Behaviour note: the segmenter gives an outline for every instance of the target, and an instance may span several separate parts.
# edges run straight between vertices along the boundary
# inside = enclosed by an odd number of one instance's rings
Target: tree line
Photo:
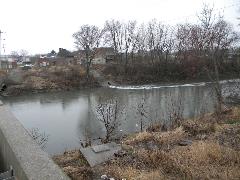
[[[239,34],[235,32],[233,26],[225,20],[223,16],[214,14],[214,8],[204,5],[200,14],[198,14],[198,22],[192,23],[179,24],[175,26],[166,25],[154,19],[147,23],[138,24],[137,21],[122,22],[118,20],[107,20],[104,25],[104,29],[93,25],[82,25],[79,31],[73,34],[75,40],[75,44],[78,49],[84,50],[87,60],[87,67],[90,67],[91,62],[94,57],[96,48],[99,47],[112,47],[114,50],[115,59],[126,67],[131,63],[147,63],[154,66],[158,63],[167,63],[178,60],[180,62],[189,60],[189,58],[197,60],[210,60],[213,64],[219,63],[219,65],[223,62],[229,50],[236,48],[236,44],[239,39]]]
[[[108,71],[117,77],[121,75],[126,77],[137,78],[141,80],[152,78],[154,80],[159,78],[178,79],[184,80],[202,76],[202,74],[215,83],[215,90],[219,107],[216,108],[220,111],[222,102],[222,91],[219,81],[221,73],[236,73],[239,77],[240,62],[239,58],[240,50],[238,42],[240,37],[231,24],[225,20],[223,16],[215,14],[214,8],[205,4],[200,12],[197,16],[198,21],[195,23],[186,23],[173,26],[168,25],[154,19],[147,23],[138,24],[136,20],[124,22],[112,19],[106,21],[103,28],[93,25],[82,25],[79,31],[73,34],[76,47],[84,51],[86,58],[86,65],[88,77],[90,68],[98,47],[112,47],[114,51],[115,62],[119,62],[117,66],[111,66]],[[237,59],[232,57],[238,55]]]

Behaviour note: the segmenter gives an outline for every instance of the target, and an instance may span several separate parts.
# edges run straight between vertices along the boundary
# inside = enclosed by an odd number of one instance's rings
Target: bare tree
[[[11,57],[15,58],[18,62],[22,62],[27,55],[28,55],[28,51],[21,49],[23,50],[17,51],[13,51],[9,54],[11,54]]]
[[[109,43],[113,48],[114,46],[115,59],[117,55],[122,52],[123,36],[123,25],[120,21],[114,20],[110,20],[105,22],[105,28],[104,26],[105,32],[105,39],[106,43]]]
[[[170,128],[172,128],[179,127],[184,119],[184,114],[183,116],[184,110],[183,99],[182,95],[180,95],[177,97],[175,97],[170,93],[169,97],[170,99],[167,105],[167,114],[168,122],[170,122]]]
[[[201,12],[198,16],[199,22],[198,24],[182,24],[177,26],[176,37],[176,44],[177,54],[180,60],[187,61],[188,59],[195,60],[194,65],[196,65],[198,61],[204,59],[205,63],[204,65],[207,73],[211,81],[216,85],[214,87],[217,100],[216,112],[221,112],[221,108],[223,101],[221,86],[220,81],[219,83],[220,77],[219,78],[220,73],[219,70],[223,64],[225,58],[228,50],[232,48],[237,39],[237,34],[233,30],[230,24],[223,20],[223,16],[214,14],[214,9],[207,5],[205,3]],[[191,70],[191,67],[188,66],[188,69]]]
[[[147,36],[147,32],[145,24],[141,24],[138,28],[137,26],[137,31],[135,37],[135,44],[136,50],[138,54],[138,57],[141,57],[143,59],[146,54],[147,51],[146,46]]]
[[[148,117],[148,113],[146,105],[146,101],[143,97],[142,101],[137,104],[137,113],[140,117],[140,122],[139,120],[140,124],[140,129],[142,133],[144,129],[145,118],[146,120]]]
[[[128,63],[128,54],[130,50],[131,52],[131,49],[134,49],[135,45],[134,41],[136,25],[136,21],[128,21],[128,22],[124,24],[124,34],[123,32],[124,38],[124,44],[123,42],[124,46],[123,46],[125,53],[125,69]]]
[[[41,133],[39,129],[37,128],[33,128],[29,130],[29,133],[30,135],[33,139],[40,147],[44,149],[45,148],[48,141],[49,135],[45,134],[45,132]]]
[[[19,52],[20,56],[24,57],[28,55],[29,54],[27,50],[21,49]]]
[[[150,60],[151,58],[152,65],[154,65],[155,51],[155,47],[157,42],[156,41],[157,28],[157,24],[156,20],[152,20],[152,21],[148,23],[147,28],[147,51],[149,51],[150,55]]]
[[[97,116],[98,120],[104,124],[106,131],[106,135],[105,142],[109,142],[111,138],[115,135],[116,131],[121,124],[119,119],[120,117],[123,113],[123,108],[120,107],[118,101],[116,100],[111,100],[108,102],[99,104],[97,107]]]
[[[226,52],[226,50],[230,49],[233,44],[233,43],[237,41],[237,34],[234,32],[232,27],[225,21],[224,20],[222,16],[219,16],[216,20],[216,15],[213,14],[213,8],[209,8],[209,6],[205,5],[202,10],[202,12],[200,16],[199,15],[199,19],[201,23],[202,30],[203,48],[205,51],[205,57],[208,56],[212,62],[213,63],[214,71],[214,75],[210,77],[210,72],[209,75],[210,79],[215,82],[215,90],[217,98],[217,105],[216,109],[217,113],[222,111],[223,98],[221,85],[219,81],[220,79],[219,74],[219,70],[222,60],[223,62],[224,55]]]
[[[83,138],[81,136],[79,139],[80,145],[85,148],[86,147],[93,145],[92,144],[92,140],[94,139],[92,139],[90,134],[91,134],[88,129],[89,128],[86,128],[84,129]]]
[[[119,59],[123,66],[116,68],[116,72],[124,78],[129,75],[135,73],[137,74],[136,80],[148,78],[153,81],[155,77],[162,79],[174,79],[178,78],[187,79],[191,79],[195,77],[200,77],[208,75],[212,82],[214,82],[219,104],[222,102],[221,87],[219,81],[221,73],[227,71],[227,63],[226,63],[228,52],[233,47],[237,39],[237,36],[230,24],[225,21],[221,15],[215,15],[213,7],[204,4],[202,11],[198,16],[199,21],[195,24],[191,23],[180,24],[176,26],[168,26],[156,20],[152,20],[146,24],[137,25],[136,21],[123,22],[116,20],[110,20],[105,22],[104,31],[104,39],[101,38],[103,33],[95,26],[86,25],[81,27],[80,31],[74,34],[75,42],[78,48],[85,50],[87,74],[88,74],[91,63],[94,56],[96,47],[98,47],[100,43],[104,41],[106,45],[114,48],[115,59]],[[138,66],[129,63],[132,58],[132,62],[139,62]],[[113,71],[113,65],[108,68],[109,72]],[[146,69],[146,76],[140,74]],[[147,66],[143,66],[139,63],[141,63]],[[150,66],[146,62],[150,62]],[[170,60],[172,60],[170,65]]]
[[[18,52],[17,51],[13,51],[10,53],[12,57],[16,57],[20,56]]]
[[[87,79],[89,79],[90,67],[92,63],[92,59],[93,60],[96,53],[97,48],[98,48],[101,42],[102,34],[103,36],[103,31],[96,26],[92,25],[82,25],[79,31],[73,34],[73,37],[75,40],[76,47],[79,49],[83,49],[85,53],[86,62],[85,63],[87,74]]]

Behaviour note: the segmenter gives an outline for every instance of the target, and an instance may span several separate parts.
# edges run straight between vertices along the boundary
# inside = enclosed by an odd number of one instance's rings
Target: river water
[[[167,122],[170,118],[169,112],[174,112],[173,110],[181,111],[184,117],[193,117],[198,115],[202,112],[213,112],[215,100],[212,85],[208,85],[204,83],[198,84],[173,85],[165,86],[147,86],[121,87],[101,88],[80,90],[76,91],[48,93],[25,95],[14,97],[5,97],[1,99],[12,111],[26,129],[38,128],[40,132],[43,132],[49,136],[45,151],[52,155],[62,153],[66,150],[80,148],[80,140],[85,139],[86,135],[94,139],[104,136],[105,132],[104,125],[98,120],[96,110],[98,105],[108,102],[112,99],[116,100],[121,113],[119,120],[122,124],[117,128],[118,135],[121,135],[140,131],[140,121],[145,127],[152,122]],[[138,112],[144,110],[144,117]]]

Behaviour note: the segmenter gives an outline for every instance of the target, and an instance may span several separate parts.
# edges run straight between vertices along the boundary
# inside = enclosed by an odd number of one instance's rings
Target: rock
[[[126,155],[126,151],[119,151],[116,153],[114,153],[114,156],[117,157],[122,157]]]
[[[187,146],[192,144],[192,141],[190,140],[183,140],[178,143],[180,146]]]
[[[101,178],[101,179],[106,180],[116,180],[114,178],[110,178],[106,175],[102,175]]]
[[[105,144],[104,143],[104,147],[106,147],[109,149],[106,151],[101,151],[96,152],[96,145],[94,151],[93,146],[88,147],[84,148],[80,148],[81,152],[85,158],[88,162],[91,167],[95,166],[102,163],[114,158],[114,153],[116,153],[122,149],[121,146],[121,145],[114,143],[116,142],[113,142]],[[101,147],[100,150],[102,150]],[[99,150],[98,148],[97,150]],[[105,150],[104,148],[103,150]]]
[[[103,175],[102,174],[101,179],[105,180],[109,180],[108,179],[107,175]]]

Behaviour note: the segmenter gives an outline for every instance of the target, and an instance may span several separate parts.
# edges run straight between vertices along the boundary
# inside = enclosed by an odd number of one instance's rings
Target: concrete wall
[[[8,170],[11,165],[14,170],[15,176],[20,180],[25,180],[29,179],[34,180],[70,180],[53,161],[49,158],[48,154],[41,150],[41,149],[33,140],[29,135],[22,125],[15,117],[5,105],[4,106],[0,100],[0,161],[1,169]]]

